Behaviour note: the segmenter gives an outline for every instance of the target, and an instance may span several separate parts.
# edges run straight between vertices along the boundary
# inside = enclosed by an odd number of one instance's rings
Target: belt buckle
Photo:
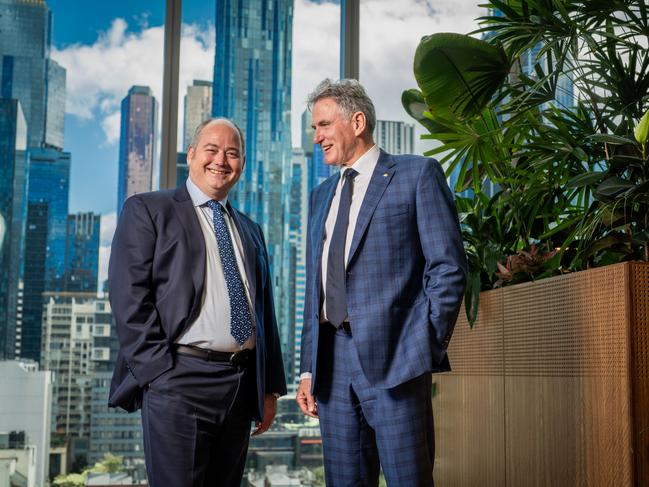
[[[238,366],[239,366],[245,363],[247,355],[247,351],[245,350],[241,350],[231,354],[229,361],[231,365]]]

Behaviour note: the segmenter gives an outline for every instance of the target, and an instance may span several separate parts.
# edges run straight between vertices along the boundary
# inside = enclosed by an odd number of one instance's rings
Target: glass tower
[[[26,190],[28,162],[26,152],[27,132],[25,120],[18,100],[0,99],[0,175],[0,246],[0,316],[0,359],[14,359],[17,322],[19,318],[18,307],[18,293],[21,274],[21,263],[23,259],[23,249],[27,202]]]
[[[90,212],[68,215],[67,224],[67,242],[66,263],[65,290],[72,292],[84,292],[97,293],[100,238],[100,215]]]
[[[43,292],[62,291],[65,285],[65,270],[70,166],[70,154],[52,148],[30,148],[29,185],[24,270],[24,304],[23,313],[21,357],[40,361],[42,322]]]
[[[65,94],[65,70],[50,58],[51,32],[51,13],[43,0],[0,0],[0,34],[2,38],[0,45],[0,65],[1,97],[6,98],[13,98],[20,101],[28,127],[28,146],[37,147],[47,146],[63,148],[63,133]]]
[[[294,329],[292,325],[294,312],[292,290],[293,284],[284,278],[285,270],[279,270],[284,263],[282,252],[286,250],[283,241],[286,223],[283,205],[290,187],[291,157],[292,148],[290,119],[293,0],[216,0],[215,26],[216,30],[216,42],[213,83],[212,116],[231,118],[242,129],[246,142],[246,163],[241,179],[230,194],[231,203],[262,226],[269,254],[282,350],[292,350]]]
[[[134,86],[129,89],[128,94],[121,102],[121,131],[120,138],[117,212],[120,213],[125,200],[134,194],[151,191],[153,186],[153,171],[155,156],[157,117],[157,101],[153,96],[150,88],[145,86]]]
[[[212,115],[232,118],[243,131],[246,141],[246,165],[241,179],[231,194],[231,202],[263,227],[273,268],[280,264],[283,227],[282,192],[282,174],[290,167],[292,145],[290,121],[291,99],[291,71],[293,0],[216,0],[216,48],[215,53]]]

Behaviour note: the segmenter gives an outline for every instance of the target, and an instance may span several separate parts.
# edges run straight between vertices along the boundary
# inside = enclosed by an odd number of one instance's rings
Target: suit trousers
[[[255,373],[254,361],[242,368],[225,363],[207,361],[200,358],[177,354],[173,368],[155,379],[144,392],[142,411],[144,442],[149,487],[239,487],[243,473],[256,400]]]
[[[380,389],[372,387],[364,376],[355,347],[351,334],[341,329],[336,330],[331,324],[320,324],[319,365],[318,372],[319,388],[317,399],[322,437],[326,483],[328,487],[377,486],[381,467],[389,487],[433,487],[434,438],[431,396],[432,375],[427,373],[391,389]]]

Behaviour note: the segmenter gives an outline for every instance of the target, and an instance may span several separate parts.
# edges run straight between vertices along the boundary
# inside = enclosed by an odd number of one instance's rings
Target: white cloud
[[[360,5],[360,80],[375,103],[378,118],[413,122],[403,110],[400,100],[402,91],[416,86],[412,69],[414,54],[421,37],[438,32],[469,33],[477,28],[476,18],[485,13],[476,0],[439,0],[434,3],[422,0],[407,0],[396,2],[389,0],[364,0]],[[300,145],[300,117],[306,106],[305,100],[309,93],[323,78],[328,77],[335,79],[339,77],[339,22],[340,6],[331,3],[317,4],[307,0],[296,0],[294,9],[293,54],[292,132],[294,145]]]
[[[53,49],[52,57],[67,69],[67,112],[83,119],[96,119],[103,129],[108,144],[116,144],[119,139],[120,117],[120,103],[132,85],[149,86],[155,98],[161,103],[163,68],[164,32],[163,26],[145,27],[137,33],[129,31],[125,20],[116,18],[107,32],[102,33],[93,45],[74,44],[61,50]],[[182,100],[187,86],[194,79],[212,79],[214,43],[214,29],[202,30],[197,25],[184,25],[182,30],[179,87],[180,108],[179,113],[179,130],[182,119]]]
[[[361,4],[360,49],[360,79],[376,103],[378,118],[410,121],[401,106],[400,97],[403,90],[416,86],[412,72],[412,62],[415,50],[422,36],[438,32],[452,32],[467,33],[477,28],[476,18],[484,14],[484,9],[477,6],[477,0],[439,0],[433,3],[425,0],[364,0]],[[102,33],[93,45],[72,45],[60,50],[53,49],[53,58],[67,69],[67,112],[85,119],[96,119],[104,131],[108,145],[118,142],[120,103],[131,86],[136,84],[150,86],[155,96],[161,103],[164,35],[162,26],[148,26],[146,22],[134,27],[142,30],[133,33],[124,19],[116,18],[107,32]],[[339,24],[340,6],[331,2],[316,3],[309,0],[295,0],[293,33],[292,124],[293,145],[300,144],[300,117],[306,106],[305,100],[311,90],[325,77],[339,78]],[[183,26],[180,59],[178,140],[182,139],[183,96],[194,79],[212,80],[215,34],[213,24],[208,29],[192,24]]]

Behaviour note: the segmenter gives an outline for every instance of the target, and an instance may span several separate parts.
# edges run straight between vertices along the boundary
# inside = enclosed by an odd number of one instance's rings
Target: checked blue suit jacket
[[[347,301],[353,341],[364,373],[371,386],[384,389],[392,388],[426,372],[449,371],[450,367],[446,352],[463,297],[467,272],[467,266],[454,201],[440,164],[433,159],[410,155],[396,156],[381,152],[360,210],[354,231],[347,266]],[[326,219],[340,176],[336,174],[319,185],[311,194],[307,244],[307,277],[301,359],[301,372],[312,372],[312,393],[318,393],[318,355],[332,352],[318,349],[322,290],[321,265]]]

